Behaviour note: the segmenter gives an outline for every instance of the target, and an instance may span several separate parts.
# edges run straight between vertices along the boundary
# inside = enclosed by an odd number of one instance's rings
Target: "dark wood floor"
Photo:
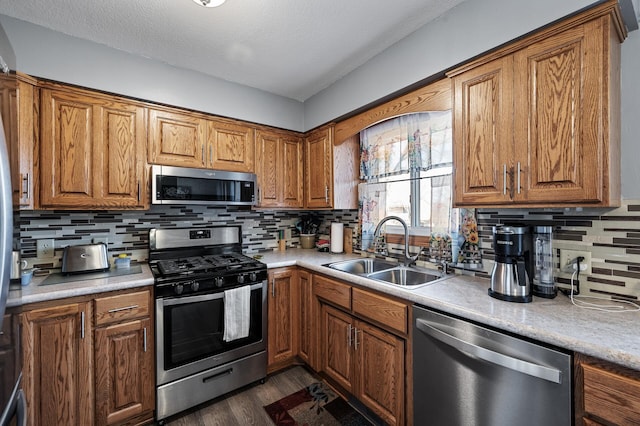
[[[264,384],[257,384],[240,392],[237,392],[178,418],[173,419],[166,425],[177,426],[213,426],[252,425],[274,425],[266,413],[263,407],[301,389],[306,386],[319,380],[302,367],[294,367],[269,377]]]

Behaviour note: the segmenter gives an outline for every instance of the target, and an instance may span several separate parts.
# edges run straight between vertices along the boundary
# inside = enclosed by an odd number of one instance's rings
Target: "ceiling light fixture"
[[[207,7],[217,7],[223,4],[226,0],[192,0],[196,3],[202,6]]]

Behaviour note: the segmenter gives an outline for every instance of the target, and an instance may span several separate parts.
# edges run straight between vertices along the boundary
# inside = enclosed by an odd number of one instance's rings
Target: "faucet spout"
[[[393,220],[400,222],[403,227],[404,231],[404,241],[405,245],[404,252],[404,258],[403,262],[407,267],[414,263],[418,258],[420,254],[420,250],[415,256],[410,255],[409,250],[409,232],[408,227],[405,221],[401,218],[397,216],[385,216],[378,224],[374,232],[373,240],[376,241],[377,238],[381,229],[382,225],[388,221]]]

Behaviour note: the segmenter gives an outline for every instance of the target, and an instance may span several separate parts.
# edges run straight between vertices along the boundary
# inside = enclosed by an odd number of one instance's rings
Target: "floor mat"
[[[322,383],[314,383],[263,408],[277,426],[371,426],[370,422],[343,399],[338,396],[326,385]]]

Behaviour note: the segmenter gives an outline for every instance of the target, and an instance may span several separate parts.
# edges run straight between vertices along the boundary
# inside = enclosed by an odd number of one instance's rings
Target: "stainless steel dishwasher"
[[[415,425],[462,426],[510,426],[514,425],[525,426],[563,426],[572,425],[572,357],[570,353],[549,348],[414,305],[413,350],[414,388],[413,393]]]

